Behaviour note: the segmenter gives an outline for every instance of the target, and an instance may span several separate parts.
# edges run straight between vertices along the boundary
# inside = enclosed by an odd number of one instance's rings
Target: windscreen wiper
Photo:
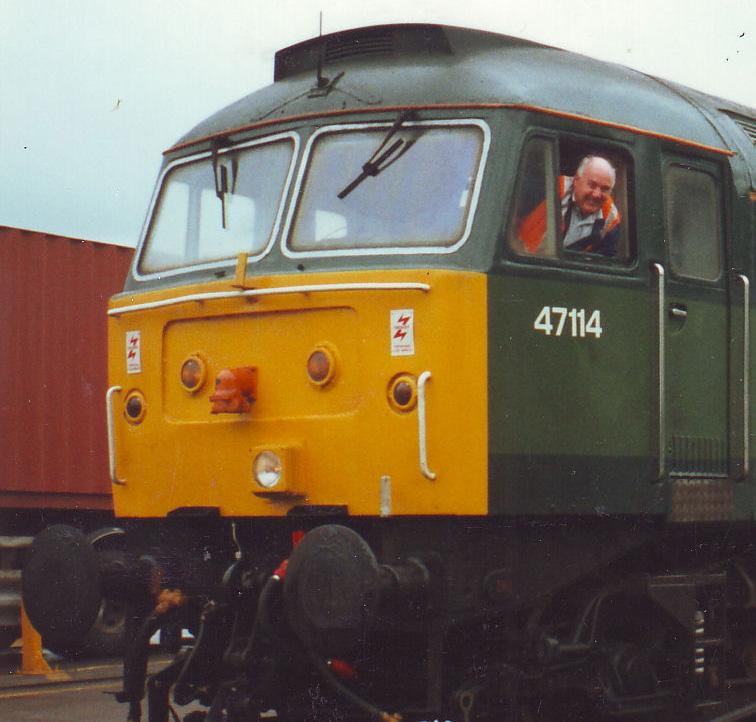
[[[215,193],[221,204],[221,225],[224,230],[226,229],[226,193],[235,193],[238,173],[238,159],[234,157],[231,161],[232,184],[229,189],[228,169],[227,164],[219,162],[218,155],[218,147],[214,145],[212,157],[212,163],[215,186]]]
[[[341,191],[336,195],[340,199],[344,199],[368,177],[375,177],[405,154],[417,139],[406,140],[401,138],[396,139],[389,147],[385,147],[406,121],[415,117],[414,111],[408,110],[401,112],[379,146],[370,158],[362,167],[361,173]]]

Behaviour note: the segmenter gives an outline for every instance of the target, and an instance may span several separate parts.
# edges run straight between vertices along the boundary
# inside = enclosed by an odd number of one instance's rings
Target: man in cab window
[[[616,178],[616,171],[609,161],[602,157],[591,155],[582,159],[573,177],[559,176],[559,186],[561,221],[560,233],[563,247],[568,250],[599,254],[610,257],[616,256],[621,216],[611,197]],[[543,241],[546,230],[546,205],[545,200],[526,216],[520,225],[519,234],[526,252],[537,253]]]

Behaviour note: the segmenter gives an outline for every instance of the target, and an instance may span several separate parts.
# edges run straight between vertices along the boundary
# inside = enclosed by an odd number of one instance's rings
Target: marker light
[[[389,382],[388,397],[390,405],[397,411],[409,411],[415,407],[417,400],[417,385],[414,377],[407,374],[402,374],[395,377]]]
[[[281,479],[282,473],[282,462],[278,455],[271,451],[262,451],[255,459],[253,465],[253,475],[256,482],[265,489],[270,489],[277,485]]]
[[[180,376],[181,382],[185,389],[191,393],[196,393],[204,384],[206,377],[206,365],[203,359],[197,355],[192,355],[185,359],[181,367]]]
[[[126,398],[124,407],[126,420],[134,424],[140,423],[144,418],[146,411],[146,407],[143,394],[136,390],[129,392]]]
[[[318,346],[309,356],[307,362],[307,372],[310,379],[314,384],[321,386],[327,385],[333,378],[335,374],[336,366],[334,355],[328,347]]]

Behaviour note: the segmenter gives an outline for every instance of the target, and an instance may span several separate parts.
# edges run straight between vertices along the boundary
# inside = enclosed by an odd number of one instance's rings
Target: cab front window
[[[300,182],[299,202],[293,214],[285,252],[291,255],[338,255],[404,252],[450,252],[459,247],[468,236],[477,197],[487,142],[487,128],[481,123],[467,121],[459,122],[405,122],[399,125],[371,125],[328,128],[315,134],[311,140],[306,168]]]
[[[263,254],[272,242],[280,219],[282,203],[294,156],[294,138],[287,136],[276,140],[225,150],[213,155],[209,154],[171,167],[164,176],[147,234],[139,266],[140,273],[149,274],[200,265],[205,265],[231,258],[243,251],[253,256]]]

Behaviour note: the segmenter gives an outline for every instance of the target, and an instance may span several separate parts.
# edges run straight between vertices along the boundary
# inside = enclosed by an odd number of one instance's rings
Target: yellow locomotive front
[[[236,291],[229,282],[216,282],[134,296],[134,303],[113,302],[110,337],[111,383],[120,390],[113,398],[114,500],[118,516],[163,516],[182,507],[217,507],[223,516],[279,516],[300,505],[342,506],[354,515],[486,513],[485,355],[484,284],[481,275],[444,271],[397,271],[356,271],[299,276],[247,277],[251,293]],[[445,350],[459,344],[463,328],[465,348],[450,358]],[[202,300],[180,300],[191,295]]]
[[[389,258],[446,256],[468,238],[488,142],[488,128],[479,121],[408,121],[402,117],[393,122],[328,125],[310,134],[303,149],[301,132],[285,132],[192,153],[168,163],[161,177],[151,219],[135,263],[133,288],[111,301],[109,341],[111,470],[116,513],[125,517],[162,517],[182,509],[213,508],[226,517],[282,516],[297,508],[339,508],[350,515],[486,514],[486,286],[484,273],[438,267],[385,267]],[[435,178],[429,173],[430,159],[443,151],[456,160]]]

